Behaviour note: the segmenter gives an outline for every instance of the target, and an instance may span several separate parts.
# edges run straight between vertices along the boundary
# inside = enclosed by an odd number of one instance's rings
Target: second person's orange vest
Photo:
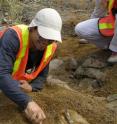
[[[99,22],[98,24],[100,33],[104,36],[108,36],[109,37],[114,35],[115,23],[115,17],[112,12],[113,7],[114,8],[117,9],[117,1],[115,0],[109,0],[108,9],[108,14],[109,12],[108,16],[104,17],[105,18],[101,18],[100,17]]]

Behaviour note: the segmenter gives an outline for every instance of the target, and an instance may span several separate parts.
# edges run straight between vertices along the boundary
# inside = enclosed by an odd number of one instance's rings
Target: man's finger
[[[42,122],[41,120],[39,124],[42,124]]]
[[[43,120],[41,113],[38,113],[36,118],[37,122],[39,122]]]
[[[34,113],[31,117],[32,122],[33,121],[36,120],[37,116],[37,113]]]
[[[21,84],[28,83],[26,80],[20,80],[20,82]]]
[[[41,124],[44,119],[45,119],[42,113],[38,113],[40,114],[37,114],[36,120],[35,120],[37,124],[40,124],[41,121]]]

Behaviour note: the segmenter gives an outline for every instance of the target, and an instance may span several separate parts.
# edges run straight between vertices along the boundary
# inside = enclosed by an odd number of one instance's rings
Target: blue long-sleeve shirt
[[[18,105],[23,109],[25,109],[27,105],[27,104],[31,99],[28,95],[21,90],[19,86],[19,81],[13,79],[11,75],[13,70],[13,66],[16,59],[16,56],[18,52],[20,44],[18,37],[16,33],[13,29],[9,29],[0,40],[0,88],[6,96],[16,103]],[[31,82],[31,84],[33,91],[37,91],[43,88],[43,84],[46,80],[47,74],[48,74],[49,64],[39,75],[38,77]],[[28,69],[33,67],[34,63],[36,64],[36,65],[35,66],[39,65],[40,62],[44,51],[35,51],[35,52],[30,50],[28,60],[27,66],[26,68]],[[36,58],[37,58],[37,56],[34,56],[38,53],[38,61]],[[35,59],[36,61],[36,63],[35,63]]]

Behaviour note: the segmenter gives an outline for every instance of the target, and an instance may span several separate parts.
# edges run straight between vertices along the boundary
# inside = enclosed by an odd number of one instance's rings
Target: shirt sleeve
[[[91,18],[100,18],[105,16],[107,12],[107,9],[108,8],[104,7],[103,6],[101,3],[102,0],[95,0],[95,6],[94,10],[91,15]]]
[[[44,84],[45,84],[48,73],[49,69],[49,63],[44,69],[38,76],[38,77],[31,82],[31,84],[33,92],[35,92],[43,89]]]
[[[21,90],[19,86],[19,82],[15,80],[14,81],[11,75],[13,70],[13,68],[14,62],[16,58],[17,53],[19,48],[19,40],[15,31],[11,29],[9,29],[3,36],[1,40],[0,38],[0,88],[6,96],[16,103],[18,105],[23,109],[25,109],[27,105],[27,104],[31,99],[30,97]]]

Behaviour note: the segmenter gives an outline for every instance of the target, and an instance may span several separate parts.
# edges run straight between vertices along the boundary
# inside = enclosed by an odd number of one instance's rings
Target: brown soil
[[[106,103],[106,101],[101,99],[104,99],[99,97],[94,97],[90,95],[81,93],[76,91],[69,91],[65,89],[58,87],[52,87],[48,86],[42,91],[44,92],[30,94],[39,105],[45,110],[47,116],[47,120],[43,123],[46,124],[55,124],[59,122],[58,119],[63,114],[61,113],[67,109],[71,109],[75,110],[89,121],[90,124],[114,124],[114,114],[105,107]],[[2,95],[0,95],[0,99],[2,99],[1,105],[2,104],[0,111],[0,120],[1,120],[0,124],[25,124],[29,123],[20,115],[23,114],[19,111],[17,111],[16,106],[10,102]]]

